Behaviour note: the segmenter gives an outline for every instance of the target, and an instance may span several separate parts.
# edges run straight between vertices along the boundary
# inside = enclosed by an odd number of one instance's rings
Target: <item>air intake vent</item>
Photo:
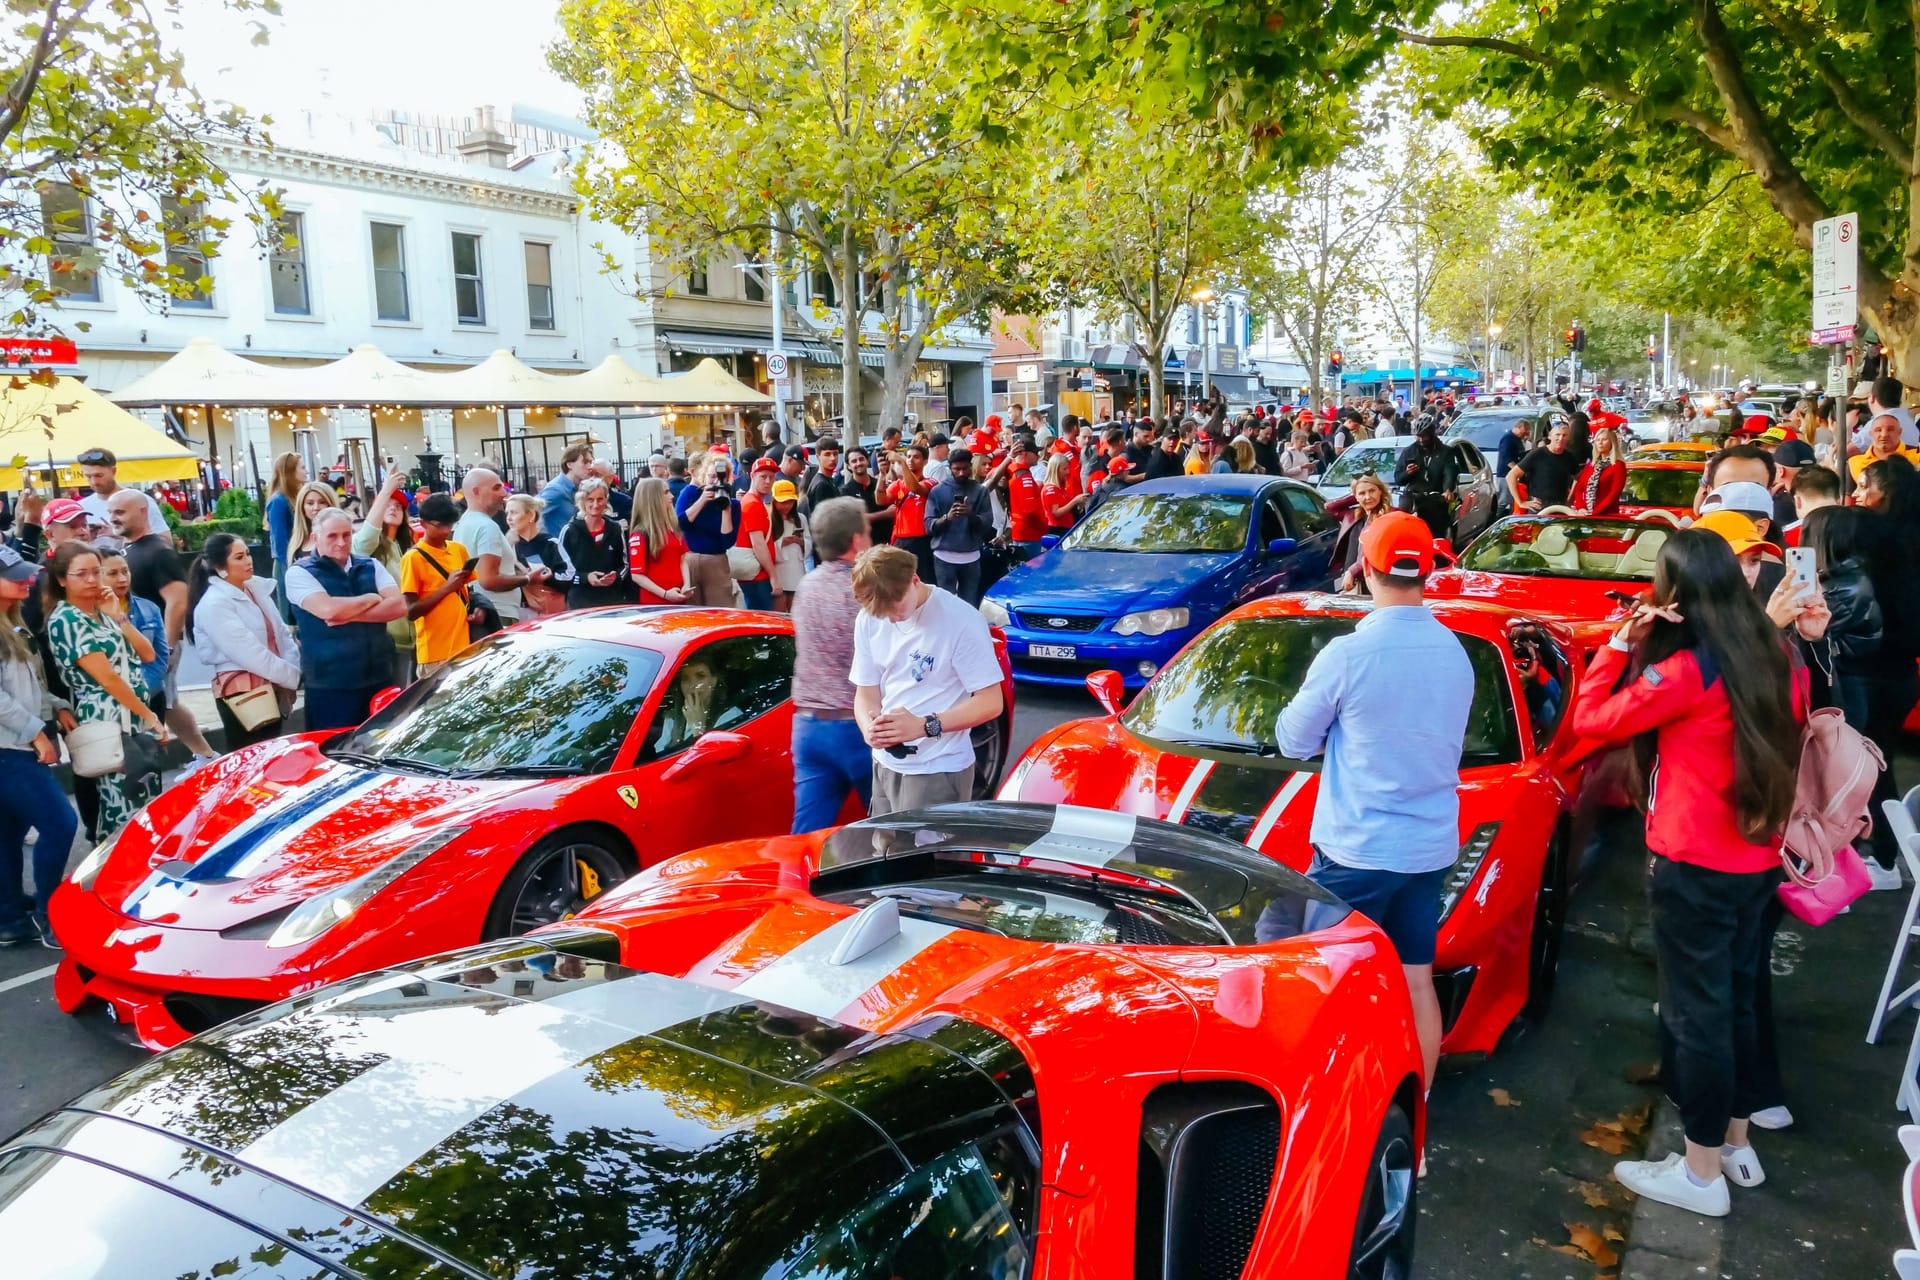
[[[1272,1096],[1249,1084],[1164,1085],[1150,1094],[1144,1105],[1136,1266],[1136,1280],[1237,1280],[1242,1275],[1270,1194],[1279,1148],[1279,1110]]]

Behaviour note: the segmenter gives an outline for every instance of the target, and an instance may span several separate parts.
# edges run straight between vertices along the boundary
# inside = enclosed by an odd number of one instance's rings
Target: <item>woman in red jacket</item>
[[[1727,1176],[1745,1187],[1765,1178],[1747,1140],[1759,1054],[1754,978],[1767,937],[1762,919],[1779,879],[1779,838],[1793,799],[1806,679],[1758,602],[1727,540],[1705,529],[1670,534],[1657,563],[1651,594],[1592,660],[1571,708],[1576,732],[1599,742],[1633,742],[1634,782],[1645,808],[1652,926],[1660,973],[1660,1018],[1672,1045],[1664,1083],[1682,1111],[1687,1151],[1661,1162],[1621,1162],[1614,1176],[1637,1194],[1714,1217],[1728,1213]],[[1802,630],[1821,630],[1825,612],[1809,601]]]
[[[1569,493],[1569,504],[1578,514],[1592,516],[1614,515],[1623,489],[1626,472],[1624,453],[1618,432],[1613,427],[1601,427],[1594,430],[1591,437],[1592,455],[1579,473]]]

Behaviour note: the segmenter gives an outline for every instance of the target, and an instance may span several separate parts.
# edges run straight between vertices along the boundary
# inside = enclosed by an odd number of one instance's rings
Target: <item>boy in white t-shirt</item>
[[[855,621],[851,680],[855,687],[855,718],[874,755],[871,816],[971,799],[975,761],[969,730],[1002,715],[1001,671],[987,624],[978,612],[958,596],[920,581],[914,554],[896,546],[876,546],[861,555],[852,572],[852,592],[861,610]]]

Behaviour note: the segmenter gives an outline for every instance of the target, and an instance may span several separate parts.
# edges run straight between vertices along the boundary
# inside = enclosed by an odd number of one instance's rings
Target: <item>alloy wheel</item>
[[[614,882],[603,865],[607,856],[602,848],[590,844],[564,844],[550,849],[529,871],[511,912],[512,931],[519,933],[563,919],[578,911]]]
[[[1351,1280],[1406,1280],[1412,1273],[1415,1216],[1414,1212],[1415,1152],[1402,1124],[1383,1134],[1370,1166],[1350,1268]]]

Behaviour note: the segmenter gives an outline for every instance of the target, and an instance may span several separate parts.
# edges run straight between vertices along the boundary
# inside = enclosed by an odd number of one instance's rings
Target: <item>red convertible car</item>
[[[715,842],[790,830],[792,622],[778,613],[619,606],[543,619],[489,637],[385,703],[358,729],[286,737],[234,752],[184,778],[85,858],[50,901],[49,916],[66,952],[55,976],[55,997],[69,1013],[102,1004],[146,1046],[162,1049],[242,1011],[351,975],[558,920],[660,858]],[[1013,704],[1010,674],[1002,718],[975,731],[981,795],[989,794],[1007,753]]]
[[[1315,654],[1356,625],[1372,604],[1355,596],[1292,594],[1247,604],[1195,639],[1122,712],[1119,685],[1096,673],[1087,683],[1109,715],[1067,723],[1036,741],[1010,772],[1001,799],[1086,805],[1198,827],[1304,869],[1311,859],[1308,831],[1318,787],[1318,765],[1281,757],[1274,738],[1277,714],[1298,689]],[[1461,767],[1460,856],[1446,885],[1435,970],[1446,1026],[1443,1048],[1447,1053],[1490,1052],[1516,1014],[1544,1014],[1554,986],[1571,873],[1567,820],[1580,772],[1567,755],[1580,740],[1562,724],[1579,674],[1572,660],[1574,637],[1557,623],[1486,602],[1439,600],[1433,613],[1460,636],[1477,678]]]
[[[660,864],[564,924],[353,979],[232,1021],[84,1096],[0,1148],[0,1233],[15,1271],[123,1280],[160,1276],[599,1277],[609,1280],[1114,1280],[1119,1277],[1401,1278],[1412,1274],[1423,1090],[1406,984],[1383,934],[1322,890],[1263,856],[1201,832],[1123,815],[1042,806],[973,804],[910,812],[823,833],[710,847]]]
[[[1560,622],[1572,629],[1583,655],[1606,641],[1622,613],[1617,595],[1638,596],[1651,581],[1658,556],[1673,526],[1662,513],[1636,519],[1541,515],[1508,517],[1488,529],[1462,552],[1452,567],[1432,575],[1425,590],[1429,599],[1476,599]]]

